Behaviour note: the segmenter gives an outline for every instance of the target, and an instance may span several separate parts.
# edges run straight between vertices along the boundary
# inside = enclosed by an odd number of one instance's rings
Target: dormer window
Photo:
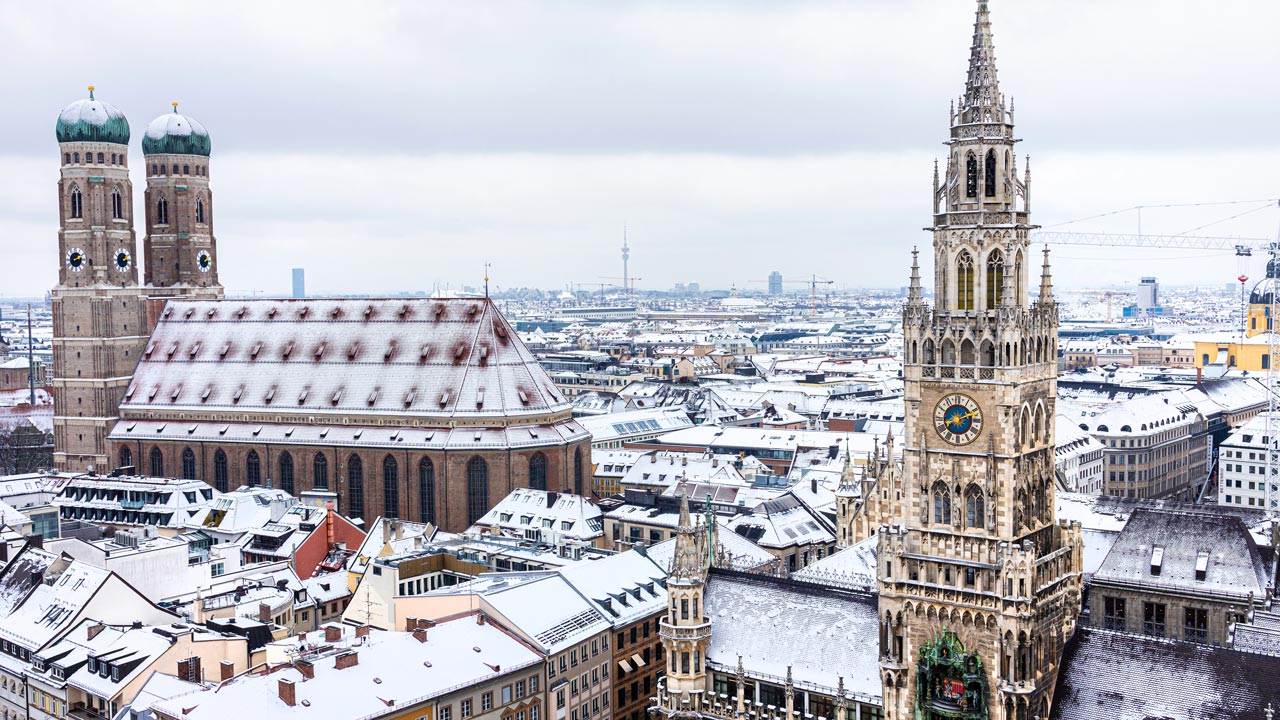
[[[1164,552],[1164,547],[1157,546],[1152,548],[1151,561],[1151,575],[1158,576],[1161,574]]]

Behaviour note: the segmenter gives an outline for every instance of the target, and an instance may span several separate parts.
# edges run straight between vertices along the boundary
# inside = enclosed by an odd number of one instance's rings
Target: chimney
[[[220,661],[220,681],[224,682],[232,679],[235,675],[235,664],[231,661]]]
[[[326,502],[325,507],[327,511],[325,518],[327,541],[327,547],[331,549],[336,543],[336,531],[334,523],[335,506],[333,502]]]
[[[87,629],[87,640],[93,640],[98,634],[104,630],[106,626],[104,624],[98,623],[98,624],[91,626]]]
[[[415,628],[413,631],[413,636],[421,643],[426,643],[428,639],[428,630],[425,628]]]
[[[818,490],[818,484],[816,476],[811,479],[811,493],[816,494]]]
[[[483,614],[477,612],[476,619],[476,625],[485,625],[485,618]]]
[[[403,531],[402,524],[396,520],[394,527],[394,534],[395,540],[399,541],[403,539]]]
[[[278,692],[280,700],[289,706],[295,706],[296,702],[296,690],[294,681],[286,678],[280,678],[278,681]]]
[[[418,621],[416,617],[412,616],[407,616],[405,622],[405,632],[412,632],[418,628]]]
[[[339,670],[352,667],[358,664],[358,653],[353,650],[341,653],[335,657],[335,668]]]
[[[391,520],[384,518],[382,520],[382,539],[384,544],[388,544],[391,540]]]
[[[271,607],[266,603],[260,603],[258,607],[258,613],[257,618],[260,622],[267,623],[272,623],[272,618]]]
[[[342,636],[342,629],[336,625],[331,624],[325,626],[324,630],[325,636],[325,641],[330,643],[339,641]]]
[[[355,627],[355,638],[365,638],[369,635],[370,631],[370,626],[366,624]]]
[[[308,660],[299,660],[293,665],[306,680],[314,679],[315,675],[315,671],[314,664]]]
[[[193,603],[193,623],[197,625],[203,625],[206,623],[205,604],[202,594],[202,590],[198,590],[196,598]]]
[[[198,683],[202,681],[202,660],[200,656],[196,655],[178,661],[177,666],[177,675],[179,679],[192,683]]]

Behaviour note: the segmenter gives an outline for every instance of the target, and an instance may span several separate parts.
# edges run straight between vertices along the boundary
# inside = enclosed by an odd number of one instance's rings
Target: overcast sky
[[[140,139],[146,124],[174,101],[209,128],[221,276],[229,292],[287,292],[290,267],[305,266],[310,291],[376,293],[479,283],[486,260],[498,287],[561,287],[621,274],[620,241],[626,223],[639,288],[666,289],[676,282],[760,288],[772,269],[797,278],[814,272],[847,287],[903,285],[912,244],[927,246],[932,164],[947,133],[947,101],[962,92],[976,2],[969,0],[718,1],[562,0],[354,2],[0,2],[0,247],[8,269],[0,275],[0,296],[42,293],[57,281],[55,116],[91,84],[132,122],[135,200],[142,201]],[[1033,156],[1033,218],[1044,226],[1139,205],[1265,199],[1280,196],[1278,3],[1258,0],[992,0],[1001,89],[1015,99],[1021,152]],[[1054,272],[1060,286],[1129,281],[1152,273],[1168,284],[1198,282],[1220,286],[1240,273],[1236,259],[1222,253],[1071,248],[1059,250]],[[1175,234],[1263,204],[1144,210],[1143,230]],[[1280,212],[1272,207],[1199,231],[1214,235],[1276,236]],[[1136,212],[1054,229],[1134,231]]]

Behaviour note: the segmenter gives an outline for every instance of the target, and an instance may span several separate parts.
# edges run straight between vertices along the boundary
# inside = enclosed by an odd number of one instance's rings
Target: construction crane
[[[1116,247],[1137,247],[1224,250],[1233,250],[1238,255],[1250,256],[1254,250],[1267,251],[1272,241],[1266,239],[1252,238],[1176,235],[1129,234],[1103,233],[1079,233],[1036,230],[1031,233],[1029,241],[1058,245],[1090,245]]]
[[[784,280],[778,281],[784,284],[802,284],[810,286],[811,304],[811,317],[816,316],[817,312],[817,298],[816,289],[818,285],[833,285],[836,281],[822,279],[818,279],[816,275],[812,275],[809,280]],[[749,282],[755,284],[770,284],[769,280],[754,280]]]
[[[1134,293],[1126,291],[1115,291],[1107,290],[1105,291],[1065,291],[1064,294],[1080,296],[1094,300],[1103,299],[1106,304],[1106,320],[1109,324],[1113,319],[1112,305],[1112,299],[1122,297],[1133,297]]]
[[[599,276],[600,279],[609,280],[622,280],[623,282],[622,286],[625,295],[629,297],[634,291],[634,284],[636,281],[643,280],[643,278],[635,277],[625,277]]]

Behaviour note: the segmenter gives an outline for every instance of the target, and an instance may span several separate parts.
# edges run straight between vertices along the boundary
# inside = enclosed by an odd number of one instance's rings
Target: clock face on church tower
[[[79,272],[83,270],[86,264],[86,258],[83,250],[79,248],[73,248],[68,251],[66,258],[67,267],[74,272]]]
[[[197,253],[196,264],[200,272],[207,272],[211,269],[212,263],[211,255],[206,250],[202,250]]]
[[[983,419],[980,407],[974,399],[961,393],[953,393],[943,397],[936,406],[934,416],[935,428],[942,439],[954,445],[964,445],[973,441],[981,432]]]

